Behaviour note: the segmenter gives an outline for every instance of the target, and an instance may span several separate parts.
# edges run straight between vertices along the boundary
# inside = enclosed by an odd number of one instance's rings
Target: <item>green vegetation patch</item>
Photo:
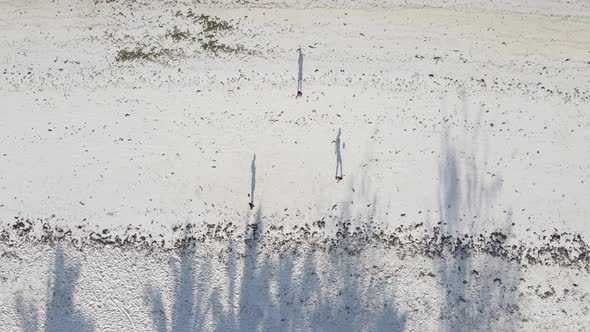
[[[174,52],[170,49],[161,49],[157,51],[153,48],[148,51],[144,51],[144,48],[138,48],[130,50],[126,48],[118,51],[115,60],[120,62],[129,61],[134,61],[143,60],[154,61],[163,56],[171,57]]]
[[[187,41],[203,51],[211,53],[218,57],[221,54],[245,54],[252,55],[256,52],[247,49],[242,45],[231,45],[220,42],[218,39],[221,35],[232,32],[236,29],[232,24],[233,20],[228,21],[218,18],[220,17],[203,14],[197,15],[190,9],[185,13],[179,10],[173,15],[182,19],[193,23],[202,27],[198,33],[194,34],[189,30],[181,30],[176,26],[171,30],[167,30],[165,34],[156,38],[172,39],[176,43]],[[170,58],[177,54],[185,54],[183,50],[179,44],[171,49],[154,47],[149,48],[145,47],[137,47],[134,49],[125,48],[118,51],[114,59],[119,62],[132,61],[154,61],[166,57]],[[183,44],[182,47],[190,47],[190,44]]]
[[[177,42],[182,40],[186,40],[191,38],[191,34],[188,30],[186,31],[180,31],[176,25],[172,31],[168,31],[165,35],[165,37],[170,38]]]

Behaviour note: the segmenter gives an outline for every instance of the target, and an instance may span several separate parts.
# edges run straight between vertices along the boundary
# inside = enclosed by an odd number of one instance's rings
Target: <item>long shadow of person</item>
[[[301,48],[298,48],[297,51],[299,55],[298,56],[298,78],[297,93],[297,97],[301,97],[302,95],[302,90],[303,70],[303,54]]]
[[[343,179],[342,163],[341,148],[341,130],[339,127],[338,133],[334,142],[335,144],[336,164],[336,172],[335,177],[337,181],[338,182]]]
[[[254,208],[254,194],[256,183],[256,154],[254,154],[251,164],[251,189],[249,206],[251,210],[252,209]]]

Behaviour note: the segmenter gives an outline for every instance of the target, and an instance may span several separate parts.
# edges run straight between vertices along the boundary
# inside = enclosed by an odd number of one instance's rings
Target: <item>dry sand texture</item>
[[[359,330],[540,330],[585,331],[590,325],[590,256],[588,252],[590,195],[590,6],[587,1],[451,1],[437,4],[426,1],[247,1],[179,2],[149,1],[1,1],[0,12],[0,331],[20,331]],[[298,47],[303,50],[303,96],[297,99]]]

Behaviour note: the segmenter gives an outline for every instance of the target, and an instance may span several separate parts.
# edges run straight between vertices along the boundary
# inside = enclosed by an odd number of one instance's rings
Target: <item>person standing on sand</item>
[[[298,77],[297,94],[296,98],[298,97],[302,97],[302,89],[303,69],[303,54],[301,48],[298,48],[297,51],[299,53],[298,60]]]

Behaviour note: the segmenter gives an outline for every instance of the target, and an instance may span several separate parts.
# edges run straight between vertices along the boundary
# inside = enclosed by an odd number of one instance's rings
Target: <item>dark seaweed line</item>
[[[305,249],[345,254],[354,256],[369,248],[380,248],[393,250],[400,259],[417,256],[432,258],[454,257],[459,258],[485,254],[519,265],[524,268],[533,265],[558,266],[590,272],[590,248],[581,235],[577,234],[555,232],[547,235],[537,235],[542,244],[534,245],[521,242],[515,244],[507,243],[507,236],[499,231],[488,234],[464,235],[443,234],[438,226],[428,230],[422,223],[399,226],[392,230],[385,231],[371,224],[354,227],[347,221],[334,221],[337,231],[331,236],[325,230],[326,221],[322,220],[287,229],[283,226],[249,224],[244,231],[238,231],[238,227],[230,222],[222,224],[180,224],[173,227],[175,241],[167,243],[162,234],[154,235],[137,228],[128,227],[121,235],[114,235],[108,228],[98,232],[86,230],[86,226],[63,227],[55,226],[41,219],[33,220],[17,217],[14,222],[0,224],[0,242],[11,246],[18,242],[41,243],[52,244],[58,242],[66,242],[79,249],[106,246],[149,251],[169,251],[178,250],[184,247],[217,243],[242,242],[249,246],[256,241],[258,250],[272,249],[282,253],[298,254]],[[42,225],[42,232],[34,232],[35,223]],[[420,235],[416,235],[417,231],[422,231]]]

